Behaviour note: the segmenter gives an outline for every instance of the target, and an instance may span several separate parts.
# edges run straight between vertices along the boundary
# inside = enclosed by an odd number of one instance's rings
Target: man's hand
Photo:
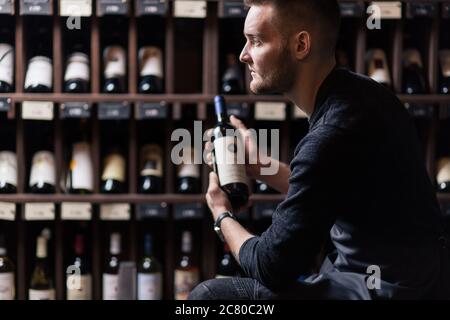
[[[217,219],[220,214],[226,211],[233,212],[232,207],[227,195],[220,187],[219,182],[218,175],[214,172],[210,172],[209,177],[209,186],[206,194],[206,198],[208,206],[212,213],[214,221]],[[253,204],[250,200],[244,207],[240,208],[232,213],[238,214],[249,208]]]

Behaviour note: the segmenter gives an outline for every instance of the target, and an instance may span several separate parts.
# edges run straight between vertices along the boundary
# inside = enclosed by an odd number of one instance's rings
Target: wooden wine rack
[[[150,127],[156,121],[165,121],[165,132],[159,132],[167,142],[165,149],[166,160],[170,157],[170,136],[180,117],[180,110],[196,106],[198,119],[204,121],[204,128],[211,126],[213,121],[208,112],[214,97],[218,92],[222,67],[220,62],[222,36],[222,32],[232,24],[243,25],[245,12],[239,0],[208,0],[204,18],[175,17],[174,12],[174,0],[166,1],[167,10],[162,16],[154,15],[137,16],[134,11],[137,3],[130,3],[126,32],[128,59],[128,94],[109,95],[101,93],[101,75],[102,71],[101,50],[101,25],[104,17],[99,15],[94,2],[92,15],[86,19],[90,29],[91,94],[63,94],[63,77],[65,58],[61,52],[64,45],[64,19],[58,15],[60,3],[53,3],[52,24],[53,66],[54,92],[49,94],[30,94],[23,91],[24,78],[27,63],[26,52],[34,44],[25,42],[28,16],[20,14],[20,3],[16,2],[13,22],[15,55],[15,93],[0,95],[10,107],[2,120],[15,122],[16,153],[18,158],[18,194],[0,195],[0,202],[16,203],[16,215],[12,225],[17,234],[16,244],[17,278],[17,299],[26,299],[29,280],[29,273],[26,266],[34,260],[27,250],[27,225],[33,223],[24,219],[24,208],[27,203],[57,203],[54,225],[55,278],[57,300],[65,297],[64,255],[68,245],[65,241],[63,230],[66,222],[60,215],[60,204],[68,202],[94,203],[93,215],[90,221],[92,236],[92,265],[94,284],[93,293],[95,299],[101,299],[101,278],[102,262],[99,253],[102,249],[101,224],[98,205],[110,203],[131,203],[131,219],[119,223],[127,224],[130,238],[127,248],[130,260],[138,260],[136,232],[141,220],[137,216],[139,205],[163,203],[168,209],[169,215],[162,217],[165,226],[164,235],[164,297],[171,300],[173,296],[173,273],[176,263],[175,251],[180,246],[175,241],[175,223],[194,219],[201,226],[202,252],[200,264],[202,280],[214,277],[217,257],[216,248],[216,237],[212,230],[212,221],[206,208],[204,194],[207,188],[208,166],[202,165],[202,195],[181,195],[175,193],[175,167],[166,164],[165,178],[165,193],[161,195],[143,195],[137,193],[138,154],[137,123],[147,120]],[[450,104],[450,95],[438,95],[438,49],[450,47],[450,38],[443,39],[443,33],[450,30],[450,1],[403,1],[402,18],[386,20],[392,32],[387,34],[389,46],[388,50],[394,89],[402,101],[411,104],[411,113],[426,124],[424,132],[427,170],[434,182],[435,173],[436,133],[439,128],[439,119],[447,115]],[[62,116],[61,104],[72,102],[84,102],[90,105],[92,125],[92,145],[94,166],[95,188],[94,193],[89,195],[76,195],[64,194],[57,183],[55,195],[39,195],[26,193],[26,169],[25,153],[27,138],[24,132],[25,121],[21,115],[21,108],[24,101],[49,101],[54,103],[54,151],[56,164],[63,164],[63,143],[62,135],[65,120]],[[115,196],[100,194],[100,123],[107,120],[99,119],[98,106],[102,103],[110,104],[128,102],[129,113],[127,118],[129,138],[127,163],[128,193]],[[165,75],[165,94],[155,95],[137,94],[138,74],[138,42],[139,34],[138,21],[145,19],[163,19]],[[423,53],[430,93],[425,95],[401,95],[402,71],[402,57],[405,27],[409,23],[417,20],[426,27],[421,49]],[[354,71],[365,74],[365,52],[369,48],[372,31],[367,29],[365,9],[369,2],[357,1],[339,1],[348,6],[342,25],[354,26],[352,34],[343,34],[344,39],[351,38]],[[287,103],[286,121],[263,121],[247,119],[249,125],[263,125],[268,122],[281,129],[281,145],[280,156],[283,161],[291,160],[291,149],[299,141],[292,137],[299,122],[306,123],[307,119],[296,119],[292,117],[293,106],[282,96],[257,96],[249,95],[225,96],[226,102],[254,104],[261,101]],[[191,46],[177,56],[176,45],[179,40],[176,25],[177,19],[201,22],[195,31],[201,31],[202,47]],[[201,87],[188,93],[177,89],[177,83],[191,80],[180,60],[180,54],[185,54],[187,66],[190,57],[197,55],[202,57],[200,65],[195,65],[201,72]],[[178,219],[174,213],[176,204],[202,204],[204,209],[201,217]],[[168,115],[161,118],[140,119],[139,115],[145,103],[155,106],[159,104],[167,107]],[[284,195],[252,195],[254,203],[281,202]],[[437,195],[446,213],[450,207],[450,195]],[[423,104],[432,106],[420,115]],[[245,74],[247,85],[251,77],[247,68]],[[61,170],[58,166],[56,181],[60,180]],[[257,218],[249,217],[249,224]],[[425,9],[419,10],[425,2]],[[436,10],[431,13],[426,10]]]

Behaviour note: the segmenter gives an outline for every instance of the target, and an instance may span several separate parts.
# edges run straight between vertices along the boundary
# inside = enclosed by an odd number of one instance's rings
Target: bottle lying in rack
[[[269,185],[262,181],[258,180],[256,180],[255,183],[255,193],[264,194],[274,194],[278,192],[269,186]]]
[[[374,80],[385,86],[389,88],[391,87],[391,82],[390,73],[386,56],[385,52],[381,49],[370,49],[367,54],[367,64],[368,76]]]
[[[180,193],[189,194],[200,193],[200,165],[195,163],[195,148],[187,147],[182,150],[182,163],[178,166],[177,179],[177,192]]]
[[[85,251],[85,238],[83,234],[78,234],[75,236],[74,247],[74,256],[73,256],[70,264],[67,269],[66,292],[67,300],[92,300],[92,279],[90,266]]]
[[[64,91],[68,93],[85,93],[89,92],[90,84],[90,76],[89,57],[85,53],[79,52],[74,52],[68,56],[66,64],[66,68],[64,76]]]
[[[159,48],[152,46],[142,47],[139,51],[140,80],[139,82],[138,91],[139,93],[150,94],[157,94],[163,92],[163,63],[162,52]]]
[[[185,231],[182,233],[181,246],[181,258],[179,263],[174,272],[174,284],[175,300],[186,300],[191,290],[199,283],[200,279],[200,274],[199,269],[193,258],[193,244],[192,233],[189,231]]]
[[[141,168],[139,180],[139,192],[148,194],[159,193],[163,193],[163,157],[162,150],[160,146],[155,144],[149,144],[143,146],[141,150],[141,155],[140,168]]]
[[[217,125],[213,130],[213,150],[212,154],[213,160],[213,167],[219,178],[219,183],[221,187],[227,195],[234,209],[240,208],[247,203],[249,195],[249,189],[247,183],[247,178],[244,164],[240,164],[238,160],[243,157],[238,157],[238,152],[244,152],[244,150],[238,150],[238,143],[236,134],[228,135],[230,129],[234,129],[229,122],[227,111],[223,96],[216,96],[215,101],[215,109],[217,121]]]
[[[24,90],[27,92],[44,93],[52,92],[53,84],[53,68],[52,61],[49,57],[43,56],[35,56],[29,60],[25,78]]]
[[[144,237],[144,255],[138,266],[137,275],[137,292],[138,300],[162,300],[162,272],[161,266],[158,260],[154,257],[153,250],[153,239],[151,234],[147,233]]]
[[[52,152],[48,151],[37,151],[33,156],[30,175],[29,183],[30,193],[49,194],[55,192],[55,162],[54,157]]]
[[[120,259],[121,249],[121,237],[120,233],[112,233],[110,236],[110,247],[109,256],[107,259],[105,269],[102,278],[103,282],[102,287],[103,300],[118,300],[119,280],[119,274],[118,276]]]
[[[438,160],[437,165],[437,178],[436,176],[437,184],[437,188],[439,192],[446,192],[446,193],[450,192],[450,157],[443,157]]]
[[[235,54],[227,54],[226,59],[227,57],[227,68],[222,78],[222,83],[221,92],[224,94],[244,94],[244,81],[241,69],[240,64]]]
[[[123,193],[126,191],[126,163],[125,159],[123,155],[118,148],[110,148],[112,149],[107,155],[104,160],[104,167],[101,179],[101,192],[114,194]]]
[[[15,266],[11,260],[8,256],[7,247],[5,241],[5,236],[2,234],[0,234],[0,300],[15,300]]]
[[[113,45],[105,48],[103,52],[104,68],[104,79],[103,92],[113,94],[126,93],[126,52],[124,48],[117,45]]]
[[[0,43],[0,93],[8,93],[13,91],[14,67],[14,49],[11,45],[4,43]]]
[[[223,254],[219,261],[217,271],[215,278],[223,278],[238,277],[242,275],[241,269],[240,267],[232,255],[229,248],[228,244],[224,243],[223,250]]]
[[[441,69],[440,76],[440,93],[445,94],[450,94],[450,50],[441,50],[439,53],[440,71]]]
[[[424,94],[428,92],[426,79],[424,73],[423,65],[420,53],[417,49],[406,49],[403,54],[403,92],[409,94]]]
[[[18,181],[17,172],[17,158],[15,153],[11,151],[0,151],[0,194],[13,193],[17,193],[17,179]]]
[[[55,290],[51,273],[48,259],[47,246],[48,237],[43,234],[37,237],[36,246],[36,259],[34,268],[32,273],[30,286],[29,291],[29,300],[55,300]]]

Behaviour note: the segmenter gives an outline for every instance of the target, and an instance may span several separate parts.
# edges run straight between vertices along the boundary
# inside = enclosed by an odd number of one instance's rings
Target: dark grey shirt
[[[246,274],[271,289],[282,290],[298,279],[299,275],[306,275],[329,234],[337,252],[329,256],[319,276],[312,277],[307,281],[309,285],[337,282],[340,290],[348,289],[357,293],[345,294],[331,293],[329,288],[323,291],[324,297],[388,298],[403,297],[412,298],[426,296],[434,287],[441,273],[440,247],[437,240],[442,233],[441,216],[435,193],[426,171],[416,128],[406,109],[392,92],[368,78],[343,69],[334,69],[322,83],[317,96],[314,111],[309,120],[309,133],[299,142],[290,165],[292,173],[289,180],[289,189],[285,200],[279,204],[273,215],[270,227],[260,236],[249,239],[242,246],[239,255],[241,265]],[[372,291],[366,288],[366,278],[374,272],[366,270],[371,265],[379,266],[383,289]]]

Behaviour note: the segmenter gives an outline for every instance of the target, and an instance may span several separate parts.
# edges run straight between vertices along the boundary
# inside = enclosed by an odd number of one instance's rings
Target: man
[[[424,165],[414,125],[403,105],[389,90],[366,77],[335,67],[335,48],[339,27],[339,8],[336,0],[247,0],[246,4],[250,7],[243,31],[247,41],[240,58],[249,68],[252,74],[251,89],[254,93],[282,92],[308,115],[309,131],[296,148],[290,168],[282,164],[276,176],[259,176],[263,160],[257,165],[246,167],[250,176],[264,181],[287,196],[274,212],[271,226],[260,236],[252,235],[234,219],[228,215],[220,221],[221,232],[247,277],[210,280],[202,283],[191,292],[190,299],[264,299],[287,298],[312,299],[403,299],[450,298],[448,254],[442,237],[443,229],[438,204]],[[215,222],[225,212],[233,210],[225,194],[220,188],[217,176],[211,172],[206,198]],[[305,280],[299,280],[299,276],[307,274],[329,235],[336,250],[325,259],[319,273],[312,275]],[[231,123],[245,134],[247,129],[238,119],[231,117]],[[249,141],[249,149],[256,147]]]

